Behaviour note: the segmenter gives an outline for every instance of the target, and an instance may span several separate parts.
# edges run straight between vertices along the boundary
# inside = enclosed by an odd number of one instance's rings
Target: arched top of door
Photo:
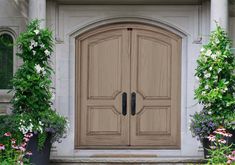
[[[162,20],[154,18],[132,17],[111,17],[113,18],[109,18],[97,19],[96,21],[92,21],[84,25],[80,25],[76,27],[72,31],[69,35],[72,37],[76,38],[95,29],[97,30],[99,28],[101,31],[105,29],[105,27],[114,28],[128,28],[128,26],[134,27],[138,28],[138,25],[141,25],[142,28],[146,26],[146,27],[154,29],[155,32],[157,28],[159,31],[169,32],[169,34],[175,35],[181,38],[183,38],[189,35],[189,34],[177,26]]]

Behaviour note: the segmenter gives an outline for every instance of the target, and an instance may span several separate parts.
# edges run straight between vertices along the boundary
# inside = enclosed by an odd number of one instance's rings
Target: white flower
[[[205,55],[207,56],[210,56],[212,53],[213,52],[209,49],[209,51],[208,49]]]
[[[218,38],[216,38],[215,41],[216,45],[217,44],[220,42]]]
[[[44,48],[46,46],[43,44],[41,44],[40,47]]]
[[[216,55],[219,56],[221,55],[221,51],[216,51]]]
[[[34,66],[36,67],[35,68],[38,74],[41,73],[44,75],[46,74],[46,73],[45,69],[38,64]]]
[[[210,67],[209,70],[212,70],[212,67]]]
[[[208,114],[211,115],[213,113],[210,111],[208,111]]]
[[[204,90],[202,93],[203,97],[206,93]]]
[[[207,85],[206,84],[205,89],[209,89],[209,86]]]
[[[45,75],[46,73],[46,72],[43,67],[42,74]]]
[[[50,55],[50,51],[46,50],[43,52],[47,55]]]
[[[39,125],[43,126],[44,124],[40,121],[39,120]]]
[[[38,130],[41,134],[43,131],[42,127],[40,126],[39,125]]]
[[[33,55],[37,54],[35,53],[37,52],[33,50],[32,53],[33,51]]]
[[[203,46],[200,51],[202,52],[206,50],[205,49]]]
[[[212,54],[211,57],[214,61],[217,57],[217,55],[216,54]]]
[[[35,47],[38,46],[38,43],[33,40],[31,40],[31,46]]]
[[[209,73],[205,74],[205,78],[209,78],[211,75],[212,74]]]
[[[205,58],[207,57],[203,58],[204,62],[207,62],[207,58]]]
[[[55,94],[53,92],[52,95],[51,100],[54,100],[55,98]]]
[[[33,124],[31,122],[30,124],[25,126],[25,124],[24,126],[25,122],[22,123],[24,124],[20,123],[20,127],[17,128],[24,134],[29,133],[27,132],[32,132],[33,128]]]
[[[39,74],[42,70],[43,73],[44,69],[45,68],[42,68],[38,63],[37,65],[35,65],[36,72]]]
[[[221,92],[225,93],[227,91],[224,89],[222,89]]]
[[[33,44],[34,46],[35,41],[33,39],[30,41],[32,46]]]
[[[34,30],[34,32],[36,35],[39,34],[39,30],[35,29],[37,30]]]

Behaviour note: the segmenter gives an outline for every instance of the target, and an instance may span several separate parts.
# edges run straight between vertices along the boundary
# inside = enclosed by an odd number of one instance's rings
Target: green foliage
[[[232,135],[223,128],[218,128],[215,132],[208,137],[209,141],[211,142],[210,149],[208,149],[210,155],[208,159],[208,164],[227,164],[225,163],[230,164],[233,162],[228,160],[230,160],[230,158],[235,159],[235,157],[232,157],[231,155],[232,151],[231,146],[233,145],[228,145],[227,142],[228,138],[232,136]]]
[[[26,32],[21,33],[17,41],[18,46],[22,51],[16,55],[22,58],[24,62],[22,66],[18,69],[14,76],[12,81],[15,94],[12,100],[13,112],[18,113],[27,113],[25,112],[33,113],[34,116],[37,116],[39,111],[45,111],[52,110],[51,106],[52,104],[51,100],[52,94],[51,89],[52,82],[51,77],[52,73],[52,69],[49,64],[50,57],[51,55],[53,42],[52,41],[52,33],[47,29],[39,29],[39,21],[35,20],[29,24]]]
[[[53,141],[59,140],[63,136],[66,131],[67,124],[67,120],[63,117],[58,114],[52,107],[54,94],[52,86],[52,79],[53,69],[51,68],[50,61],[51,55],[53,48],[53,43],[52,32],[48,29],[40,29],[39,24],[39,20],[32,20],[27,27],[26,32],[20,34],[19,38],[17,40],[17,45],[21,51],[17,55],[23,59],[23,65],[19,67],[12,80],[14,96],[11,101],[13,108],[13,115],[16,120],[16,122],[21,133],[34,132],[32,133],[38,134],[39,147],[42,148],[46,138],[45,138],[48,133],[51,133]]]
[[[38,148],[39,150],[43,149],[44,145],[45,140],[46,142],[47,134],[45,133],[40,133],[38,137]]]
[[[221,125],[227,128],[232,129],[231,121],[232,123],[235,119],[235,77],[234,73],[235,65],[235,57],[231,50],[231,42],[226,33],[220,26],[217,26],[216,30],[211,33],[209,43],[203,46],[200,52],[200,55],[197,61],[198,66],[197,66],[195,75],[199,82],[198,88],[195,91],[195,97],[203,107],[203,112],[197,113],[193,116],[191,127],[193,133],[198,132],[194,134],[200,138],[203,138],[209,135],[213,131],[212,127],[207,129],[208,130],[203,130],[204,124],[203,126],[204,119],[209,119],[216,126]],[[202,132],[201,133],[196,131],[199,127]]]
[[[201,110],[203,111],[197,112],[193,115],[192,121],[191,119],[190,130],[192,133],[193,137],[198,137],[201,142],[203,140],[203,138],[207,138],[208,135],[212,132],[219,126],[219,122],[218,121],[214,121],[205,109]]]
[[[195,92],[195,97],[200,103],[204,105],[204,109],[211,113],[211,117],[215,120],[219,120],[222,126],[224,124],[224,120],[231,116],[234,116],[235,110],[234,112],[235,100],[234,96],[235,92],[235,78],[234,74],[235,64],[235,57],[231,50],[231,42],[226,34],[220,26],[217,26],[216,30],[212,32],[209,43],[203,46],[199,57],[197,61],[198,65],[195,76],[199,77],[199,85]]]
[[[1,129],[0,138],[1,136],[0,147],[0,159],[1,165],[20,165],[22,164],[29,165],[29,158],[32,153],[28,151],[26,151],[26,147],[29,140],[32,136],[32,134],[25,134],[25,136],[22,136],[19,138],[18,134],[12,134],[12,132],[8,132],[2,133],[3,132]],[[5,118],[1,118],[1,122],[2,121],[4,120],[6,122],[10,120],[12,121],[12,118],[5,116]]]
[[[12,132],[10,133],[15,136],[13,137],[18,141],[20,141],[23,137],[23,135],[19,129],[18,120],[18,116],[16,115],[1,115],[0,118],[0,143],[4,143],[4,133],[8,132]]]

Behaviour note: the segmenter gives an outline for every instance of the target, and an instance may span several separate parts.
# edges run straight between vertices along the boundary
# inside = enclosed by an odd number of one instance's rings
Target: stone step
[[[101,157],[91,158],[93,157],[87,158],[65,157],[53,158],[51,158],[51,164],[49,165],[77,165],[75,164],[82,165],[151,165],[155,164],[164,165],[176,165],[195,164],[201,164],[206,162],[200,157],[159,157],[155,158],[151,157],[135,157],[131,156],[133,157]]]

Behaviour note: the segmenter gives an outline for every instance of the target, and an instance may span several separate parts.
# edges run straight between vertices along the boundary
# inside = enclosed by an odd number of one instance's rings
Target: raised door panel
[[[140,27],[135,27],[132,32],[132,42],[131,65],[131,91],[136,93],[136,114],[131,117],[131,123],[130,127],[131,131],[131,145],[136,146],[147,146],[157,148],[178,148],[180,143],[180,121],[179,117],[180,105],[180,51],[181,41],[179,37],[167,31],[161,29]]]
[[[170,70],[171,64],[170,66],[171,47],[168,43],[153,36],[138,35],[137,49],[137,61],[138,65],[137,70],[138,75],[137,80],[137,89],[140,94],[146,99],[169,98],[170,94],[170,83],[171,79],[170,74]]]
[[[122,91],[128,92],[130,89],[129,85],[130,81],[130,73],[127,68],[128,68],[130,59],[128,55],[130,46],[129,38],[129,34],[126,29],[115,29],[103,28],[93,31],[92,33],[77,39],[77,45],[78,43],[80,57],[79,58],[81,67],[77,69],[80,70],[80,88],[80,94],[77,98],[80,105],[78,116],[78,126],[77,143],[78,147],[83,147],[112,146],[129,145],[129,115],[122,115]]]
[[[143,107],[143,108],[138,115],[136,120],[137,126],[137,134],[140,135],[163,135],[170,134],[170,118],[169,120],[170,112],[170,108],[166,106],[167,107],[154,107],[148,106],[150,107]]]
[[[121,69],[122,41],[122,37],[121,35],[118,35],[109,37],[108,38],[100,39],[97,41],[91,41],[88,46],[88,82],[88,98],[91,99],[114,99],[121,91]]]

